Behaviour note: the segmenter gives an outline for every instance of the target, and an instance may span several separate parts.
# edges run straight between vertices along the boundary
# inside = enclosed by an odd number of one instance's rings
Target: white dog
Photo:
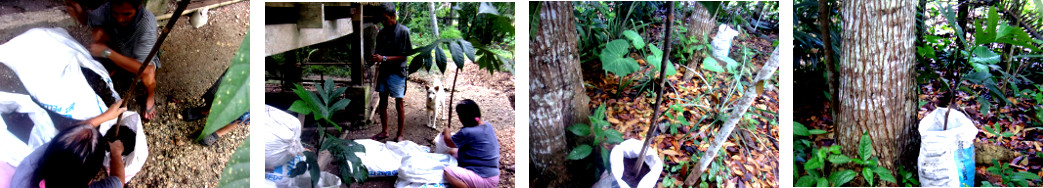
[[[431,79],[430,85],[427,89],[427,106],[426,110],[428,115],[428,121],[427,125],[433,129],[438,130],[439,121],[443,116],[443,104],[445,92],[440,79]]]

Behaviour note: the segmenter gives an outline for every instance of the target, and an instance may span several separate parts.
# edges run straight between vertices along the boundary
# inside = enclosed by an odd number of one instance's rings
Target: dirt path
[[[492,74],[484,70],[480,70],[476,64],[466,64],[457,81],[456,95],[453,100],[458,101],[465,99],[471,99],[478,103],[482,111],[483,120],[495,126],[501,149],[500,156],[500,187],[514,187],[515,147],[514,110],[512,101],[514,94],[514,76],[509,73],[499,72]],[[435,130],[425,125],[427,121],[426,104],[426,96],[425,77],[429,75],[425,73],[417,73],[410,76],[405,101],[405,128],[404,135],[405,139],[427,146],[434,147],[431,141],[442,129]],[[382,127],[379,122],[379,115],[375,114],[372,119],[377,123],[362,130],[347,133],[349,139],[362,139],[367,138],[381,131]],[[361,184],[352,186],[371,187],[394,187],[395,177],[387,178],[372,178]],[[389,104],[389,134],[392,134],[392,140],[397,130],[397,112],[393,109],[394,105],[393,99]],[[444,75],[443,83],[447,89],[452,87],[452,77],[456,69],[450,62],[450,66]],[[462,127],[454,111],[452,125],[454,131]],[[447,110],[449,106],[449,96],[447,91],[443,110]],[[376,97],[372,100],[376,102]]]
[[[159,118],[145,125],[148,139],[150,155],[143,171],[137,174],[127,186],[134,187],[215,187],[217,183],[224,164],[249,133],[249,126],[238,126],[229,134],[220,139],[214,146],[206,147],[199,144],[194,141],[205,124],[205,119],[188,122],[181,120],[179,113],[182,109],[202,105],[200,97],[217,79],[229,64],[231,59],[244,37],[249,25],[249,0],[226,6],[211,9],[208,25],[194,29],[188,22],[187,17],[182,17],[164,43],[160,56],[163,66],[157,72],[157,113]]]

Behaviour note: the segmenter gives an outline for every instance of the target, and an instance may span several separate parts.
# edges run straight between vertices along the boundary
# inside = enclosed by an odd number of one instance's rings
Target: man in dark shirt
[[[442,136],[445,140],[444,141],[449,148],[449,154],[457,158],[459,166],[447,166],[444,170],[444,176],[447,181],[453,187],[482,188],[490,188],[499,186],[499,143],[494,128],[489,124],[482,121],[480,109],[477,103],[467,98],[456,105],[457,114],[464,127],[459,130],[455,135],[450,136],[450,128],[446,127],[442,132]]]
[[[142,0],[112,0],[93,10],[84,10],[76,0],[66,0],[67,12],[78,22],[91,26],[93,42],[87,48],[93,56],[100,59],[107,69],[121,69],[135,74],[143,64],[146,57],[156,43],[158,35],[156,17],[144,7]],[[149,120],[154,118],[156,80],[155,79],[155,70],[161,66],[158,57],[154,57],[151,64],[142,73],[142,82],[146,88],[148,97],[142,119]]]
[[[379,31],[377,36],[375,53],[371,56],[370,62],[380,62],[376,89],[379,93],[379,99],[378,110],[380,114],[383,130],[372,137],[375,140],[381,140],[389,137],[387,132],[388,128],[387,105],[389,95],[395,99],[398,115],[398,133],[395,139],[397,141],[402,141],[402,135],[404,120],[404,97],[406,85],[406,61],[408,56],[412,51],[412,46],[409,35],[409,29],[402,25],[397,23],[395,13],[395,8],[393,3],[386,2],[381,5],[383,11],[378,13],[378,17],[384,27]]]

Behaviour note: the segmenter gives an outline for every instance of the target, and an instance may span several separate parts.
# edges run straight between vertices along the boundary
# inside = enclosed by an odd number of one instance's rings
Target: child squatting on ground
[[[486,188],[498,187],[499,181],[499,145],[495,131],[492,125],[481,121],[481,113],[478,104],[468,98],[457,104],[456,110],[459,118],[464,127],[459,130],[455,135],[450,136],[450,131],[448,125],[442,132],[442,136],[445,140],[444,141],[449,148],[449,154],[458,159],[459,166],[447,166],[444,170],[444,176],[451,187]]]

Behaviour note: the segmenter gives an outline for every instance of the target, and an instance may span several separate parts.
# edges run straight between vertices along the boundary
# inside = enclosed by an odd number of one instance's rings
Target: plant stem
[[[660,109],[660,105],[662,101],[663,91],[666,78],[666,65],[664,64],[668,62],[665,58],[661,63],[659,75],[660,81],[656,97],[656,101],[654,104],[654,112],[652,117],[650,117],[649,128],[646,132],[645,140],[640,152],[635,162],[633,168],[636,170],[629,172],[636,177],[641,170],[644,161],[648,146],[653,138],[651,138],[658,130],[656,126],[652,126],[657,122],[661,112]],[[674,17],[674,2],[667,2],[667,17],[666,26],[664,34],[665,35],[664,39],[664,54],[670,54],[671,44],[669,40]]]
[[[447,123],[447,128],[451,126],[451,120],[452,116],[453,108],[451,105],[455,94],[455,89],[457,81],[459,74],[463,67],[457,67],[457,69],[455,73],[454,74],[453,85],[451,90],[450,91],[450,101],[449,113],[447,114],[447,118],[446,125]]]

